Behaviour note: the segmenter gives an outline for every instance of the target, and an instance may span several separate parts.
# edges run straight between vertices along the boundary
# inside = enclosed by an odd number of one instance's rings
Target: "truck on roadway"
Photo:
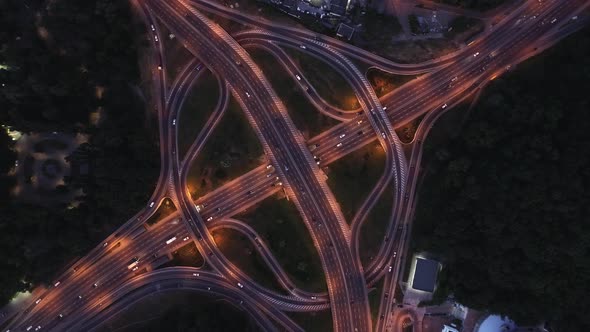
[[[130,270],[134,267],[139,263],[139,258],[136,256],[132,258],[128,263],[128,269],[130,269]]]

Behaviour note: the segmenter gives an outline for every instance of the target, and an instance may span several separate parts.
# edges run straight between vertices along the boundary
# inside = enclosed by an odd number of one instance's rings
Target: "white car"
[[[388,272],[392,272],[392,266],[390,265],[388,269]]]
[[[297,80],[301,80],[301,77],[300,76],[296,74],[295,76]]]
[[[238,281],[237,285],[239,288],[243,288],[244,286],[240,283]]]
[[[155,31],[155,29],[154,25],[151,25],[151,30],[154,31]]]
[[[385,140],[386,136],[384,132],[381,132],[381,135]]]
[[[172,124],[174,127],[176,124],[176,119],[173,119]]]
[[[344,138],[346,135],[347,134],[342,134],[338,137],[340,138]]]
[[[138,270],[138,266],[136,266],[131,270],[134,271]]]
[[[245,93],[248,98],[249,98],[252,96],[247,92]]]
[[[475,52],[473,56],[476,57],[481,53],[477,52],[476,53]]]
[[[207,218],[207,221],[210,221],[214,218],[211,216]]]
[[[266,166],[266,169],[269,169],[273,167],[272,164],[270,164]]]
[[[150,209],[151,208],[153,207],[155,203],[153,202],[152,201],[149,205]]]
[[[316,300],[317,299],[316,296],[312,296],[311,298],[312,300]]]
[[[190,237],[188,236],[184,238],[183,237],[183,241],[186,241],[190,239]]]
[[[155,37],[154,35],[155,42],[158,42],[159,40],[157,34]]]
[[[447,106],[446,102],[443,106],[442,104],[442,109],[445,109]]]
[[[60,285],[61,283],[62,282],[58,281],[54,283],[54,287],[56,287]]]
[[[35,303],[36,304],[40,303],[42,299],[40,298],[36,300]]]
[[[298,46],[302,49],[306,49],[306,46],[302,45]]]
[[[103,245],[103,247],[106,247],[108,244],[108,242],[105,242]]]
[[[364,121],[362,120],[358,120],[357,123],[359,125]]]
[[[341,142],[337,144],[336,147],[341,147],[343,144]]]

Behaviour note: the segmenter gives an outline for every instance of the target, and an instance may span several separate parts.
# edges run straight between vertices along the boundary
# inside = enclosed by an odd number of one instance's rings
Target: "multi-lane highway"
[[[148,37],[154,46],[149,70],[152,74],[153,102],[150,107],[158,113],[162,172],[152,196],[146,207],[82,259],[71,266],[47,288],[35,290],[32,299],[22,307],[4,310],[0,325],[11,318],[10,331],[45,330],[91,330],[126,307],[154,291],[165,291],[179,288],[210,293],[225,298],[250,313],[262,329],[269,330],[301,330],[283,311],[314,311],[331,308],[335,331],[354,331],[387,330],[394,297],[407,249],[423,142],[434,121],[444,112],[477,91],[493,78],[580,28],[586,21],[585,17],[573,22],[572,18],[588,6],[588,1],[525,1],[508,14],[496,13],[494,19],[497,23],[472,44],[448,56],[418,65],[399,65],[337,40],[299,29],[295,29],[257,19],[204,0],[194,2],[153,0],[137,0],[132,3],[148,28]],[[283,189],[300,210],[320,256],[328,284],[328,294],[314,294],[296,287],[274,257],[264,241],[247,225],[230,217]],[[187,188],[188,170],[224,114],[231,93],[239,102],[264,146],[268,162],[202,197],[191,197]],[[387,155],[385,172],[348,228],[320,168],[375,140],[379,140]],[[285,108],[260,70],[244,50],[244,46],[261,48],[271,53],[293,76],[299,75],[299,87],[319,110],[344,122],[306,142],[295,128]],[[188,92],[206,67],[213,71],[218,79],[221,96],[216,109],[185,156],[177,154],[177,129],[178,112]],[[332,107],[319,97],[288,56],[279,46],[298,49],[331,64],[352,86],[362,107],[349,113]],[[210,232],[219,227],[234,228],[249,238],[276,276],[287,295],[265,288],[229,262],[217,247]],[[378,255],[363,268],[359,258],[358,236],[362,223],[379,197],[390,185],[394,188],[394,203],[384,238]],[[384,70],[405,74],[422,73],[421,77],[378,99],[364,76],[348,58],[360,60]],[[159,36],[161,22],[197,57],[185,65],[171,85],[165,72],[166,58]],[[211,270],[205,271],[193,268],[170,268],[152,271],[157,260],[191,241],[196,244]],[[407,161],[394,129],[426,113],[417,132]],[[255,28],[240,33],[233,38],[196,10],[206,10]],[[371,322],[367,298],[367,286],[385,279],[377,322]],[[179,211],[151,226],[144,224],[166,196],[173,200]]]

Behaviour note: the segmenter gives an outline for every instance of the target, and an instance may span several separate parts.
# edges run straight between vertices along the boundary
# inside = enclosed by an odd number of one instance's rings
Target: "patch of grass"
[[[384,151],[378,143],[372,143],[360,149],[331,164],[326,172],[328,176],[328,183],[340,205],[345,218],[350,223],[355,214],[383,172],[384,168],[385,156]]]
[[[319,256],[307,228],[294,204],[285,198],[277,199],[277,195],[266,199],[255,207],[236,217],[246,222],[257,231],[259,235],[267,244],[280,264],[289,275],[297,286],[305,290],[319,292],[328,291]]]
[[[369,81],[378,97],[381,97],[401,86],[406,83],[418,77],[417,76],[411,75],[398,75],[389,73],[375,68],[372,68],[368,70],[366,75]]]
[[[113,331],[125,331],[129,332],[142,331],[230,331],[252,331],[257,330],[257,326],[247,314],[238,309],[237,304],[233,305],[202,294],[180,291],[171,291],[162,294],[144,298],[105,323],[97,330],[102,332]]]
[[[255,133],[237,101],[232,97],[229,102],[228,109],[199,155],[191,166],[188,176],[189,190],[194,199],[212,190],[262,164],[263,149]]]
[[[177,211],[177,209],[174,204],[170,198],[165,198],[162,203],[158,208],[157,211],[145,222],[150,226],[151,226],[155,224],[160,220],[172,214]]]
[[[273,56],[264,51],[256,49],[250,49],[249,53],[263,71],[287,109],[291,118],[297,127],[307,138],[315,136],[340,122],[322,114],[310,103],[296,83],[295,78],[290,76],[282,67]]]
[[[179,156],[184,156],[215,109],[219,99],[220,94],[218,80],[211,71],[207,70],[195,83],[186,98],[182,107],[179,111],[177,122],[178,144],[178,150]]]
[[[366,268],[368,264],[377,254],[384,241],[384,237],[389,221],[394,194],[392,186],[387,186],[387,187],[369,214],[360,231],[359,245],[360,251],[360,257],[361,261]]]
[[[457,40],[462,42],[483,31],[485,27],[483,22],[478,19],[470,17],[461,16],[452,20],[449,25],[450,31],[445,32],[445,37]]]
[[[164,71],[165,69],[169,82],[173,82],[176,77],[180,72],[183,67],[187,64],[190,59],[194,58],[194,55],[187,49],[183,45],[174,35],[171,39],[171,33],[162,22],[158,25],[160,33],[159,36],[160,41],[164,46],[165,62],[166,60]],[[153,33],[150,29],[149,34],[150,37],[153,41]]]
[[[382,292],[383,288],[384,279],[382,279],[368,290],[368,297],[372,319],[374,326],[378,323],[379,318],[378,316],[381,297]]]
[[[358,100],[352,88],[344,78],[344,77],[326,63],[312,56],[294,49],[285,48],[285,52],[291,56],[293,60],[300,68],[313,87],[326,102],[336,107],[346,110],[353,110],[360,107]]]
[[[295,321],[304,331],[311,332],[318,332],[333,331],[332,316],[331,311],[328,309],[322,311],[306,313],[307,312],[291,312],[287,313],[289,317]]]
[[[181,266],[202,267],[205,262],[202,256],[198,250],[194,242],[191,241],[182,247],[177,250],[173,252],[173,257],[172,261],[175,266]]]
[[[229,260],[255,281],[268,288],[284,294],[284,290],[275,277],[261,256],[257,252],[255,248],[248,238],[237,231],[230,229],[225,229],[221,228],[211,232],[218,247],[226,257]]]
[[[422,115],[409,122],[402,127],[401,127],[395,129],[396,133],[402,142],[407,144],[412,142],[415,136],[415,134],[419,126],[425,115],[426,114],[422,114]]]

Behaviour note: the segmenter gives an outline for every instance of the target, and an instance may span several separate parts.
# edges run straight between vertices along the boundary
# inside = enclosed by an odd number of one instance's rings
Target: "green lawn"
[[[384,151],[378,143],[372,143],[344,157],[329,165],[327,172],[329,185],[339,203],[345,218],[350,223],[355,214],[383,172],[384,168],[385,156]]]
[[[331,310],[323,310],[323,311],[307,313],[303,312],[291,312],[287,313],[289,317],[295,321],[304,331],[309,332],[320,332],[333,331],[333,328]]]
[[[375,328],[379,318],[378,315],[379,311],[379,307],[383,288],[384,279],[382,279],[368,290],[368,296],[372,321]]]
[[[266,199],[255,207],[235,217],[246,222],[257,231],[259,235],[267,244],[278,261],[299,288],[309,291],[327,291],[325,280],[320,260],[309,233],[298,211],[293,203],[284,198],[277,199],[277,195]]]
[[[199,155],[191,166],[188,176],[189,190],[194,199],[219,187],[229,181],[248,172],[261,164],[263,160],[263,149],[254,131],[251,127],[245,115],[236,100],[232,96],[226,112]]]
[[[181,331],[254,331],[259,330],[248,314],[238,309],[237,304],[233,305],[206,295],[182,291],[172,291],[161,294],[156,294],[141,300],[105,323],[97,331],[106,332],[123,331],[130,332]]]
[[[265,287],[281,293],[285,292],[283,288],[279,283],[266,263],[256,250],[248,238],[237,231],[232,229],[225,229],[221,228],[211,233],[218,247],[230,262],[234,264],[255,281]]]
[[[301,69],[303,73],[317,92],[325,101],[334,106],[347,110],[353,110],[360,107],[358,100],[352,88],[344,78],[344,77],[326,63],[306,53],[300,51],[285,47],[285,52],[290,55],[293,60]]]
[[[179,111],[177,122],[178,140],[178,150],[179,156],[184,156],[186,152],[190,147],[214,110],[218,102],[220,93],[217,79],[211,71],[207,70],[195,83],[187,96],[182,107]]]
[[[162,203],[158,208],[158,209],[146,222],[147,224],[151,226],[155,224],[160,220],[173,213],[177,211],[177,210],[173,202],[169,198],[165,198],[162,202]]]
[[[194,242],[191,241],[173,253],[173,258],[172,262],[173,262],[175,266],[183,266],[202,267],[205,262],[202,256],[198,250]]]
[[[390,184],[386,189],[377,202],[369,214],[360,231],[359,245],[361,261],[366,268],[371,259],[375,257],[384,241],[384,237],[391,213],[391,209],[393,201],[393,188]]]
[[[418,77],[417,76],[411,75],[399,75],[393,74],[373,68],[372,68],[367,71],[367,77],[369,81],[374,89],[378,97],[381,97],[386,94],[394,90],[400,86]]]
[[[339,123],[339,121],[324,115],[319,111],[310,103],[296,83],[295,78],[288,74],[272,55],[264,51],[256,49],[250,49],[249,52],[252,57],[260,67],[287,109],[291,118],[298,129],[307,137],[313,137]]]
[[[170,38],[171,33],[164,24],[160,23],[159,25],[160,37],[160,41],[164,46],[165,62],[166,60],[164,71],[165,69],[169,82],[172,83],[180,71],[188,62],[188,61],[194,57],[182,44],[176,37]],[[153,34],[150,28],[149,31],[149,36],[153,41]]]

